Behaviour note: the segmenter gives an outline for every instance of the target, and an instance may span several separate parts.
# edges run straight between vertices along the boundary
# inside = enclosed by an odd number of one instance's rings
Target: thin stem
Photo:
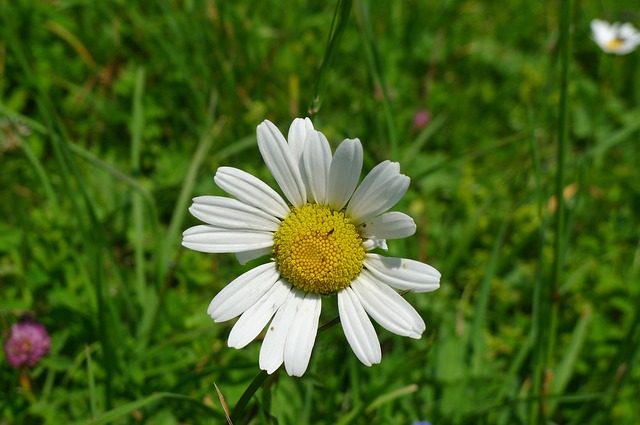
[[[564,192],[566,168],[566,158],[569,144],[568,123],[568,75],[570,52],[570,45],[569,41],[571,16],[570,15],[570,0],[562,0],[560,7],[559,49],[560,61],[560,93],[557,156],[557,169],[555,185],[555,193],[556,205],[554,231],[553,261],[550,280],[542,295],[542,308],[547,326],[540,328],[540,348],[535,392],[541,396],[538,403],[538,423],[548,423],[548,413],[546,396],[549,386],[549,371],[555,344],[555,329],[558,322],[558,311],[557,294],[563,274],[564,255],[568,238],[565,234],[565,209]]]
[[[138,193],[132,192],[132,219],[134,224],[135,236],[134,241],[136,288],[138,302],[142,305],[146,298],[146,285],[145,272],[144,249],[144,217],[143,206],[141,197]],[[142,133],[144,122],[144,112],[142,104],[142,98],[144,90],[144,68],[138,68],[136,74],[136,79],[132,111],[132,119],[130,124],[131,140],[131,168],[133,176],[138,177],[140,172],[140,156]]]
[[[326,50],[317,76],[311,103],[309,104],[308,112],[311,116],[315,115],[320,109],[327,83],[327,79],[326,74],[331,65],[341,39],[348,22],[352,5],[352,0],[339,0],[336,7],[330,31]]]
[[[242,416],[248,403],[257,391],[265,383],[267,379],[270,375],[265,371],[261,370],[256,376],[239,399],[230,416],[232,423],[239,423],[239,420]]]
[[[388,139],[390,146],[390,155],[392,159],[396,160],[398,156],[397,137],[389,95],[381,61],[381,57],[376,42],[370,15],[370,4],[368,0],[362,0],[359,2],[360,8],[360,17],[362,29],[362,33],[365,41],[365,51],[369,65],[373,80],[378,84],[382,94],[382,104]]]

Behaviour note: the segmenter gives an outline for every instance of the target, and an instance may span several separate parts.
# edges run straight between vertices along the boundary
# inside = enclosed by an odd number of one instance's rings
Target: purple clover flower
[[[431,114],[425,109],[420,109],[415,113],[413,121],[413,126],[414,130],[419,130],[423,128],[429,124],[431,120]]]
[[[18,368],[26,366],[33,367],[37,364],[40,358],[49,352],[51,344],[51,339],[43,325],[38,322],[26,322],[13,324],[11,328],[11,334],[4,347],[6,358],[10,365],[15,368]]]

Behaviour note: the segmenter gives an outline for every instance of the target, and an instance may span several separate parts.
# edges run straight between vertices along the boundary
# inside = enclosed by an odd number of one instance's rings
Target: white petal
[[[307,179],[304,171],[303,156],[306,140],[307,131],[314,129],[311,121],[308,117],[304,119],[300,118],[295,118],[290,127],[287,139],[290,150],[300,172],[305,189],[309,187]]]
[[[295,118],[293,121],[289,129],[287,140],[292,154],[297,163],[300,164],[300,169],[302,169],[302,157],[304,149],[307,131],[314,129],[312,122],[309,118]]]
[[[319,295],[310,293],[306,293],[305,297],[299,305],[287,336],[284,351],[284,362],[287,373],[291,376],[302,376],[307,369],[317,333],[318,328],[318,324],[321,308],[321,299]]]
[[[320,132],[313,130],[307,132],[307,138],[305,144],[303,157],[304,167],[304,173],[306,177],[308,201],[323,205],[327,204],[326,203],[327,185],[330,165],[332,159],[330,146],[325,136]]]
[[[229,334],[228,345],[234,348],[242,348],[257,337],[286,299],[291,290],[291,285],[282,280],[280,280],[271,287],[267,293],[266,293],[241,315]]]
[[[304,294],[294,288],[289,293],[286,299],[276,313],[274,318],[268,328],[260,351],[259,360],[259,368],[270,374],[280,367],[284,360],[284,349],[288,332],[298,307],[304,298]]]
[[[411,290],[415,292],[429,292],[438,289],[441,275],[435,268],[424,263],[408,259],[392,257],[387,257],[371,253],[367,253],[363,262],[365,268],[380,281],[395,288],[402,290]]]
[[[358,297],[367,313],[378,323],[386,329],[401,336],[408,336],[412,338],[420,338],[425,329],[425,324],[423,320],[413,307],[393,289],[371,277],[365,270],[349,285]]]
[[[207,225],[200,225],[189,228],[183,232],[183,236],[182,245],[190,249],[202,252],[213,253],[231,253],[255,250],[273,246],[273,232],[250,231],[246,231],[223,229],[213,226]]]
[[[306,191],[299,168],[299,165],[294,158],[285,139],[275,125],[266,120],[257,127],[257,135],[258,147],[265,162],[286,197],[292,205],[299,207],[305,204],[307,198]]]
[[[256,177],[239,169],[230,167],[220,167],[217,171],[214,180],[217,185],[226,192],[243,202],[260,209],[271,215],[284,219],[288,216],[290,209],[280,195],[265,183]]]
[[[246,272],[234,280],[222,289],[212,300],[208,308],[208,314],[217,322],[222,322],[233,318],[241,314],[250,307],[264,294],[271,288],[280,277],[274,262],[270,262],[259,266]]]
[[[627,39],[635,37],[636,33],[636,31],[634,27],[630,23],[626,22],[620,26],[619,30],[619,34],[623,39]]]
[[[229,229],[239,229],[277,232],[282,222],[275,217],[259,209],[235,199],[225,197],[211,196],[201,196],[193,199],[193,203],[189,210],[193,216],[211,225]]]
[[[610,41],[615,38],[615,32],[611,26],[607,22],[600,20],[591,20],[591,27],[595,41],[600,45],[604,45]]]
[[[338,293],[338,306],[340,319],[345,336],[356,356],[361,362],[367,366],[381,362],[381,349],[379,341],[374,328],[369,318],[357,297],[351,288],[347,287]]]
[[[371,218],[362,223],[358,228],[360,235],[364,238],[387,239],[397,239],[410,236],[415,233],[416,227],[414,220],[409,216],[400,212],[388,212],[373,218]]]
[[[410,179],[406,176],[399,173],[399,164],[385,161],[372,169],[371,171],[364,179],[353,195],[346,209],[347,213],[352,219],[355,224],[359,224],[365,221],[371,217],[375,217],[395,205],[404,195],[409,185]]]
[[[374,249],[378,248],[382,249],[386,251],[388,250],[388,247],[385,239],[380,239],[373,238],[369,239],[365,239],[362,244],[363,248],[367,251],[370,251]]]
[[[267,255],[271,254],[272,250],[272,246],[268,246],[270,247],[256,249],[254,250],[239,252],[235,253],[236,257],[240,264],[245,265],[250,261],[261,257]]]
[[[337,148],[331,163],[329,174],[327,192],[327,203],[332,208],[339,211],[347,204],[357,186],[362,168],[363,158],[363,151],[361,143],[358,139],[346,139]]]

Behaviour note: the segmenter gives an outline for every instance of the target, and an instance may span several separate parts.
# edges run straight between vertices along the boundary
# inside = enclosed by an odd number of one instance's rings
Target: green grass
[[[176,1],[124,2],[0,0],[0,334],[4,337],[20,315],[31,310],[53,337],[52,352],[30,371],[31,395],[21,386],[20,375],[0,356],[0,424],[226,423],[214,382],[224,396],[235,423],[406,424],[423,419],[435,424],[639,424],[640,278],[640,50],[625,56],[604,55],[590,38],[590,19],[627,20],[640,27],[636,2],[570,2],[570,28],[562,18],[562,2],[415,1],[257,2]],[[303,378],[258,373],[259,340],[240,351],[225,346],[232,323],[214,324],[205,312],[211,299],[226,284],[259,261],[241,267],[232,254],[207,255],[180,247],[181,231],[197,223],[186,211],[193,196],[222,194],[211,178],[219,165],[240,167],[275,185],[259,155],[255,140],[255,125],[268,118],[285,131],[294,117],[305,116],[311,104],[315,126],[326,134],[334,149],[342,139],[359,137],[365,149],[365,172],[384,159],[397,160],[413,183],[398,208],[414,217],[419,229],[413,238],[389,242],[390,254],[426,261],[442,272],[442,287],[432,294],[406,294],[428,325],[421,340],[402,338],[376,327],[383,346],[383,362],[368,369],[354,357],[338,324],[319,331],[309,369]],[[423,107],[433,120],[423,129],[413,128],[413,115]],[[337,317],[335,300],[325,301],[321,324]]]

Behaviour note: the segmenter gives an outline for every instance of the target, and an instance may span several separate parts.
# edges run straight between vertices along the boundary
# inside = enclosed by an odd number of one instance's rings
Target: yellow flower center
[[[608,49],[614,51],[619,50],[622,46],[624,42],[624,40],[620,38],[616,37],[608,42],[605,46]]]
[[[274,236],[273,255],[281,275],[296,287],[303,291],[319,294],[332,294],[348,286],[354,278],[358,276],[362,269],[362,262],[365,256],[361,238],[356,228],[345,214],[317,204],[307,204],[299,208],[293,208]]]

